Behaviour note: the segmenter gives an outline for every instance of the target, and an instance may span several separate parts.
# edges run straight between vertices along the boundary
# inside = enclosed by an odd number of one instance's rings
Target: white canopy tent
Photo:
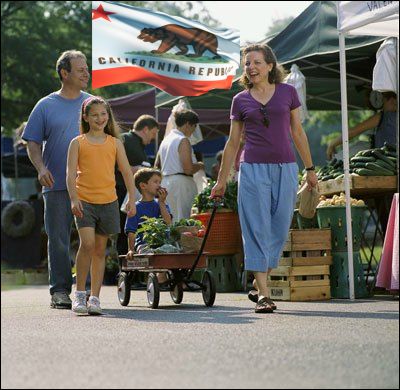
[[[345,192],[346,196],[346,222],[351,221],[350,185],[349,164],[348,116],[347,101],[346,66],[345,41],[345,35],[365,35],[397,37],[397,76],[399,72],[399,62],[398,58],[399,48],[399,1],[385,2],[381,1],[377,2],[373,1],[338,1],[337,5],[339,39],[340,55],[341,104],[342,108],[342,130],[343,152]],[[350,299],[355,300],[354,287],[353,246],[353,239],[347,239],[348,249],[349,283]],[[347,222],[347,237],[352,238],[352,224]],[[397,149],[399,152],[398,138],[397,136]],[[396,83],[398,95],[398,83]]]

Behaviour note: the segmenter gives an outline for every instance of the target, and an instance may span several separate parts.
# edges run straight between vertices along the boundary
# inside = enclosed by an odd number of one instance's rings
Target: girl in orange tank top
[[[71,207],[80,238],[80,244],[76,258],[76,290],[72,310],[78,314],[102,314],[99,297],[105,269],[105,255],[107,243],[110,235],[119,233],[119,210],[115,187],[115,166],[116,162],[123,176],[129,196],[127,211],[128,217],[136,214],[134,180],[122,142],[118,138],[119,128],[115,121],[109,104],[100,97],[90,97],[83,102],[81,110],[80,131],[81,135],[73,139],[69,147],[67,169],[67,186],[71,201]],[[91,268],[91,296],[86,304],[85,281]]]

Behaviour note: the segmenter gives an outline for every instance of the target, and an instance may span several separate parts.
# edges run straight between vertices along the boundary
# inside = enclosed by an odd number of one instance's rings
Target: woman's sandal
[[[252,302],[257,303],[258,301],[258,295],[257,291],[253,290],[252,290],[248,293],[248,297]],[[266,298],[271,306],[273,310],[276,310],[277,308],[276,304],[269,298]]]
[[[255,309],[255,312],[258,313],[273,313],[273,310],[269,302],[268,303],[268,298],[265,297],[263,298],[257,302]]]

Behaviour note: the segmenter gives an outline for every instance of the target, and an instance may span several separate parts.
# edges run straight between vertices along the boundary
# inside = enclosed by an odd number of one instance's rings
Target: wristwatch
[[[313,164],[311,167],[305,168],[306,171],[315,171],[315,167]]]

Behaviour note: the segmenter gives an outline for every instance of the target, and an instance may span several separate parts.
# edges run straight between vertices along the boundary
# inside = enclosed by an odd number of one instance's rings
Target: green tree
[[[51,92],[59,89],[60,85],[55,68],[56,60],[63,51],[76,48],[86,54],[91,69],[91,1],[32,1],[28,2],[20,1],[1,1],[1,7],[2,28],[1,33],[1,124],[6,133],[10,134],[20,123],[27,119],[32,109],[38,100]],[[191,2],[176,1],[162,2],[145,2],[125,1],[130,5],[150,8],[173,15],[178,15],[193,19],[212,26],[217,26],[218,22],[207,11],[201,1]],[[149,88],[149,85],[140,83],[128,83],[96,89],[93,93],[109,98],[125,95]],[[89,92],[93,92],[89,87]]]
[[[279,33],[285,29],[295,18],[293,16],[290,16],[280,19],[273,20],[272,24],[268,30],[265,35],[266,38],[273,36]]]

